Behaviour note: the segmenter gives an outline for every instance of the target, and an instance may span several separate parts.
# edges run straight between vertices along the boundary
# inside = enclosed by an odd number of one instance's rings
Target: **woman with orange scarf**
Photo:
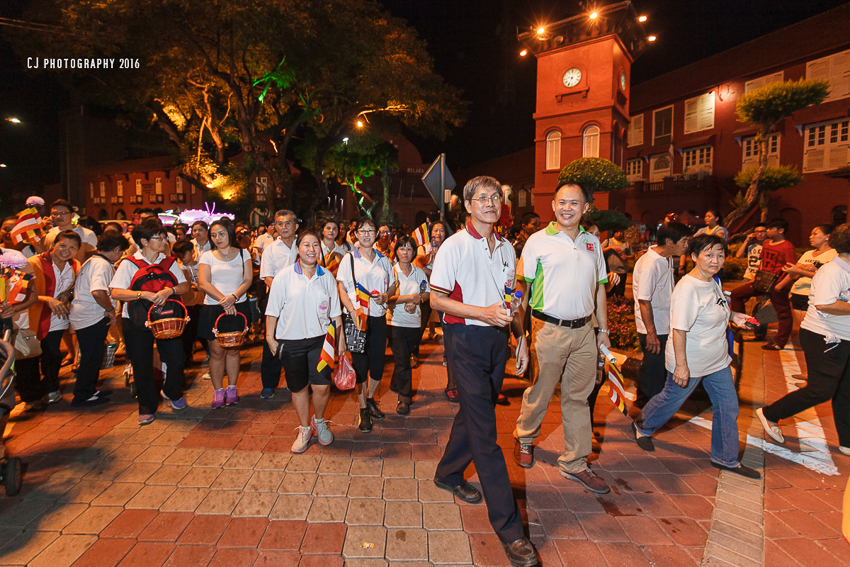
[[[35,276],[34,285],[38,298],[26,312],[20,314],[16,322],[19,328],[29,328],[41,343],[42,352],[40,356],[16,361],[18,393],[23,401],[32,404],[28,409],[41,409],[41,398],[46,394],[50,404],[61,400],[59,373],[62,357],[60,347],[63,334],[69,327],[68,316],[73,287],[79,264],[74,258],[81,244],[80,236],[71,230],[58,233],[49,251],[27,259]],[[39,377],[39,363],[42,371]]]

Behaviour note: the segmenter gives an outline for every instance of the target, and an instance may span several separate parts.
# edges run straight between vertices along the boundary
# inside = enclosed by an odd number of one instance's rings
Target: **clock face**
[[[619,83],[620,81],[620,88],[625,91],[626,89],[626,75],[624,71],[621,71],[620,76]]]
[[[565,72],[562,79],[565,86],[569,88],[578,85],[582,78],[582,74],[579,69],[574,67],[570,69]]]

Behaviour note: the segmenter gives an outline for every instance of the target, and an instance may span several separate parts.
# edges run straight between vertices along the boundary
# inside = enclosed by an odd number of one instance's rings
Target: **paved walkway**
[[[508,565],[488,522],[484,505],[463,505],[430,482],[455,410],[442,394],[445,373],[440,346],[428,341],[422,346],[423,366],[414,373],[419,393],[408,418],[394,415],[395,396],[383,391],[379,396],[388,417],[366,436],[355,429],[356,402],[351,394],[334,394],[329,411],[337,441],[325,448],[315,444],[303,455],[289,456],[296,421],[293,408],[279,396],[269,401],[259,400],[259,345],[244,349],[242,401],[237,407],[208,412],[210,382],[197,379],[187,394],[192,408],[178,414],[164,409],[152,425],[139,429],[135,409],[115,367],[107,374],[115,403],[90,410],[71,409],[68,395],[42,415],[14,414],[8,433],[8,449],[28,464],[22,494],[15,498],[0,497],[0,565],[67,566],[254,565],[416,565],[441,564]],[[629,438],[628,421],[600,394],[595,415],[599,440],[594,442],[593,469],[612,486],[612,493],[597,497],[559,475],[556,460],[563,445],[558,399],[552,400],[536,453],[539,463],[527,471],[512,464],[512,432],[525,382],[512,378],[505,380],[510,406],[498,406],[498,431],[521,510],[544,565],[622,566],[751,565],[850,565],[850,549],[840,536],[840,506],[850,458],[840,455],[828,404],[800,416],[808,425],[795,426],[810,440],[800,446],[794,424],[784,427],[791,453],[817,452],[817,432],[822,431],[838,476],[821,473],[772,453],[751,410],[782,395],[789,386],[780,353],[762,353],[757,344],[749,343],[742,382],[740,430],[753,436],[744,457],[751,466],[766,465],[765,481],[753,483],[714,469],[709,463],[711,411],[706,401],[691,402],[656,438],[656,453],[645,453]]]

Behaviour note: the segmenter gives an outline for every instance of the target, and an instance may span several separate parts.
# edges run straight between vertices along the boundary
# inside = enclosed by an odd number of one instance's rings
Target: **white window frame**
[[[101,199],[105,199],[106,195],[106,183],[102,181],[99,184],[99,195]]]
[[[643,173],[642,168],[644,159],[640,158],[633,159],[627,160],[626,165],[626,177],[628,181],[632,182],[641,180],[643,177]]]
[[[155,194],[158,195],[162,195],[163,193],[162,182],[162,178],[155,178]]]
[[[582,157],[589,158],[599,157],[600,137],[601,139],[600,128],[596,125],[589,125],[582,131]]]
[[[742,140],[742,169],[744,169],[758,166],[759,146],[755,141],[756,137],[750,137]],[[767,144],[768,148],[768,165],[779,165],[780,161],[780,153],[781,133],[773,133],[768,136]]]
[[[652,145],[654,146],[665,143],[671,143],[674,129],[674,109],[673,104],[653,111],[652,117],[653,129]],[[670,109],[670,130],[668,134],[662,134],[660,137],[656,131],[656,115],[660,112]],[[658,138],[670,136],[670,140],[666,141],[658,141]]]
[[[116,184],[116,188],[117,196],[121,198],[123,198],[123,188],[124,190],[123,184],[123,180],[118,180]]]
[[[744,93],[746,94],[750,92],[764,87],[776,82],[784,82],[784,71],[780,71],[771,75],[767,75],[745,82]]]
[[[850,165],[850,118],[845,118],[807,125],[804,131],[804,150],[803,169],[804,173],[830,170],[845,166]]]
[[[687,148],[683,150],[683,174],[695,174],[701,172],[705,172],[709,174],[712,172],[714,151],[713,147],[709,145],[705,145]]]
[[[178,176],[175,181],[175,189],[177,194],[183,194],[183,188],[182,177]]]
[[[560,170],[561,134],[558,130],[553,130],[548,132],[545,139],[545,166],[546,170]]]
[[[644,119],[643,113],[632,117],[631,122],[628,127],[627,142],[628,147],[633,147],[643,145]]]
[[[712,129],[714,128],[715,116],[715,93],[713,91],[703,95],[686,100],[684,104],[684,134],[689,134]]]
[[[850,49],[825,57],[807,62],[806,67],[806,79],[819,79],[828,81],[830,85],[830,92],[824,102],[836,101],[845,98],[850,97]]]
[[[135,192],[136,196],[141,196],[142,194],[142,183],[141,179],[136,179],[135,182]]]

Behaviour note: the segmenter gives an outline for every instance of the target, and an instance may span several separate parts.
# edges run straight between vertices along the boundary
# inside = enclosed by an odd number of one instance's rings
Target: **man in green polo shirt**
[[[556,220],[527,239],[517,270],[517,281],[523,288],[523,308],[531,307],[532,334],[531,357],[533,361],[533,384],[524,393],[521,411],[514,434],[516,440],[514,454],[516,462],[522,467],[530,468],[534,465],[533,440],[537,438],[551,398],[557,385],[561,384],[561,409],[564,432],[565,450],[558,460],[561,475],[578,482],[593,493],[607,493],[611,489],[587,466],[587,457],[591,452],[592,427],[587,401],[595,382],[598,345],[610,346],[607,325],[607,306],[604,285],[607,281],[606,268],[599,240],[581,228],[580,220],[589,207],[590,195],[586,189],[575,184],[563,183],[558,187],[552,204]],[[599,325],[599,335],[595,336],[590,320],[594,311]]]

